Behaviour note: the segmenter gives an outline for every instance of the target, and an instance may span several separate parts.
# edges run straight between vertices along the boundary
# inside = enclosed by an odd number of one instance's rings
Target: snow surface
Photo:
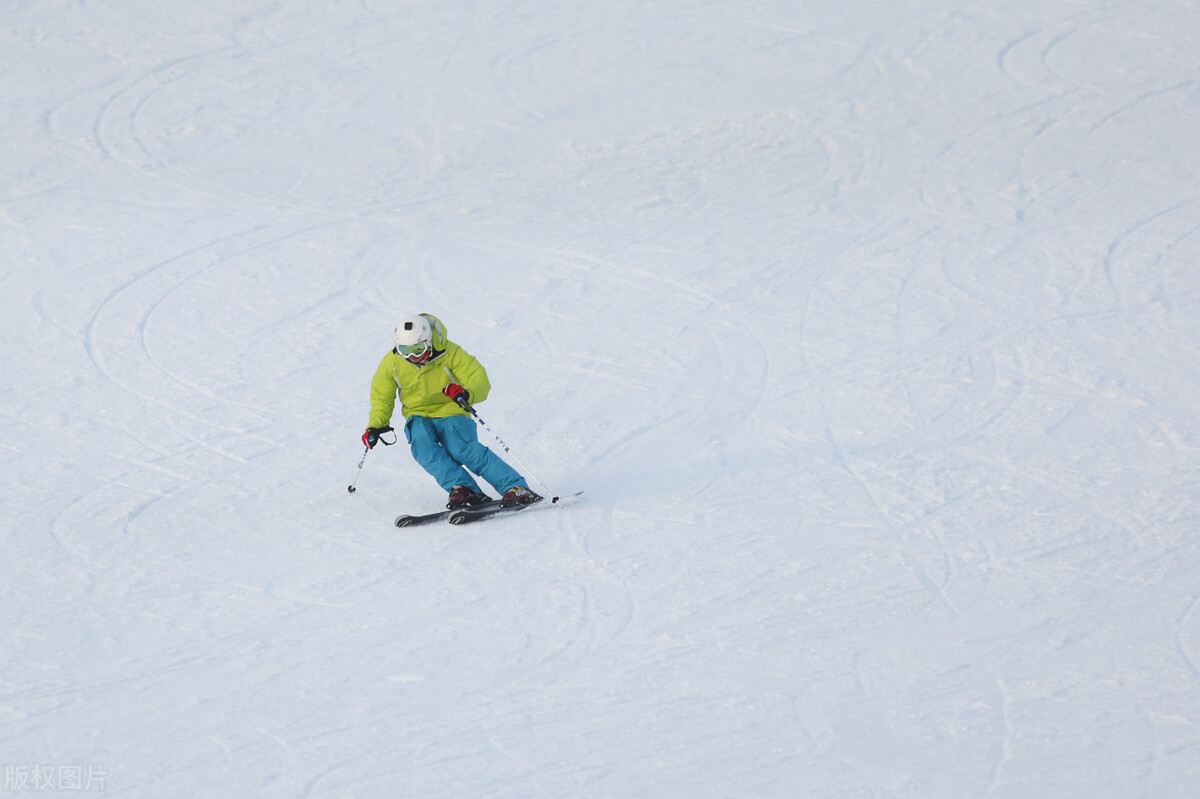
[[[0,12],[0,153],[3,557],[0,561],[0,757],[9,795],[33,775],[99,767],[106,795],[149,797],[1194,797],[1200,789],[1200,321],[1200,25],[1195,2],[1044,0],[437,1],[10,0]],[[373,451],[358,473],[369,380],[401,313],[431,311],[488,367],[495,389],[479,413],[552,491],[587,490],[580,504],[462,527],[392,528],[393,515],[438,508],[444,495],[400,447]]]

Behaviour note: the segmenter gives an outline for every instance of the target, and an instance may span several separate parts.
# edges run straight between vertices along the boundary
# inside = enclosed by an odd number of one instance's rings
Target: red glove
[[[452,400],[460,405],[469,402],[469,392],[457,383],[452,383],[443,388],[443,393]]]
[[[382,434],[394,430],[389,426],[377,428],[367,428],[362,437],[362,441],[366,447],[370,449],[383,439],[381,439]],[[389,445],[389,442],[383,441],[384,445]]]

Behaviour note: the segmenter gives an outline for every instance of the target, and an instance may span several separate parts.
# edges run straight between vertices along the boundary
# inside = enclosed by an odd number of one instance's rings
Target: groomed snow
[[[1200,781],[1200,24],[1193,2],[658,0],[328,0],[322,4],[252,0],[11,0],[0,12],[0,501],[5,517],[0,558],[0,795],[68,789],[77,776],[111,797],[1194,797]],[[587,490],[581,503],[467,526],[395,530],[394,515],[438,509],[445,495],[400,446],[372,451],[358,473],[369,381],[399,315],[428,310],[487,367],[495,389],[479,413],[550,491]]]

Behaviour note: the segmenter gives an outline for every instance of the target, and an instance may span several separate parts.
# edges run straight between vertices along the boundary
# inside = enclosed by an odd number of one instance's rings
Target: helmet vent
[[[404,329],[407,331],[411,331],[413,328],[413,322],[409,321],[404,323]]]

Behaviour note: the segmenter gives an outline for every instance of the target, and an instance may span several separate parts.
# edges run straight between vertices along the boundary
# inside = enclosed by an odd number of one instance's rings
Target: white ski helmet
[[[394,330],[394,340],[397,354],[407,358],[419,358],[429,352],[432,348],[432,330],[429,322],[424,316],[418,315],[401,317]]]

